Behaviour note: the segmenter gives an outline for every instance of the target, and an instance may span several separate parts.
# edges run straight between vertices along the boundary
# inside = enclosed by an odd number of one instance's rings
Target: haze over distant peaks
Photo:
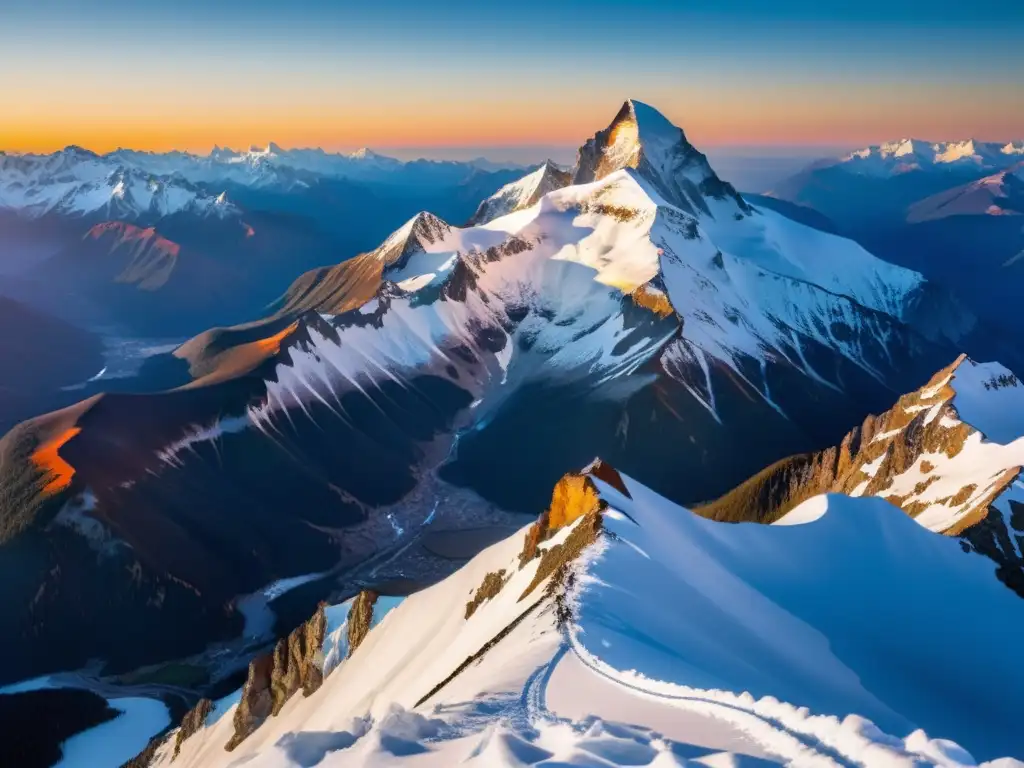
[[[81,216],[97,214],[113,218],[155,218],[185,211],[222,215],[234,213],[221,196],[226,185],[287,191],[313,186],[321,179],[347,179],[372,182],[387,181],[397,174],[405,174],[400,181],[409,183],[456,184],[480,171],[491,171],[508,167],[484,160],[465,162],[424,160],[406,162],[363,148],[351,153],[330,153],[320,148],[285,149],[272,141],[264,147],[253,145],[243,152],[215,145],[207,155],[176,151],[161,153],[121,148],[104,155],[73,145],[51,154],[0,154],[0,209],[10,209],[32,219],[50,213]]]
[[[910,138],[905,138],[867,147],[853,152],[839,159],[838,163],[849,165],[851,170],[863,173],[901,172],[930,167],[974,166],[996,169],[1008,166],[1024,158],[1024,141],[996,142],[987,142],[970,139],[953,141],[931,142]]]

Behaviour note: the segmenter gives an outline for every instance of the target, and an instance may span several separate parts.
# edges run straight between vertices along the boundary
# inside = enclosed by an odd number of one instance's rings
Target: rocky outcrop
[[[521,568],[536,557],[541,559],[533,579],[519,599],[523,599],[548,578],[563,570],[596,540],[602,528],[602,512],[608,507],[593,479],[598,478],[628,497],[629,493],[619,473],[600,459],[596,459],[579,473],[568,473],[560,479],[553,490],[551,503],[527,532],[519,558]],[[575,523],[575,527],[563,541],[551,546],[541,547],[542,543],[551,539],[556,532]]]
[[[608,506],[603,500],[599,505],[592,506],[583,513],[567,537],[560,543],[544,548],[540,553],[540,561],[533,579],[518,599],[523,600],[548,578],[554,576],[553,585],[565,583],[571,573],[570,566],[588,547],[596,542],[603,527],[601,512]]]
[[[277,715],[286,702],[301,688],[306,697],[319,688],[323,681],[323,666],[322,649],[327,625],[324,609],[324,604],[320,604],[313,616],[302,625],[290,633],[288,637],[278,641],[273,653],[273,665],[271,681],[272,714]]]
[[[277,715],[289,699],[300,689],[306,697],[316,691],[323,682],[323,657],[322,650],[327,624],[322,603],[311,618],[279,641],[272,652],[259,657],[250,662],[248,673],[234,717],[235,733],[226,746],[229,751],[233,749],[261,725],[268,717]]]
[[[377,592],[371,589],[365,589],[354,598],[348,616],[348,658],[352,655],[363,641],[371,628],[373,619],[373,608],[379,596]]]
[[[183,742],[196,733],[202,728],[213,709],[213,701],[204,697],[184,716],[175,736],[174,757],[178,757]]]
[[[581,473],[568,473],[560,479],[556,485],[549,505],[527,532],[520,558],[520,564],[524,565],[540,553],[539,545],[551,537],[556,531],[583,516],[599,512],[607,505],[600,497],[599,493],[589,474]]]
[[[596,540],[602,528],[601,512],[608,507],[593,479],[599,479],[629,499],[630,495],[620,473],[600,459],[596,459],[581,471],[564,475],[555,486],[550,504],[529,528],[524,538],[523,548],[518,557],[519,569],[526,567],[533,559],[540,559],[535,576],[518,600],[524,599],[540,584],[550,577],[564,571],[555,581],[561,583],[568,572],[568,565],[580,555],[584,549]],[[469,620],[484,603],[498,595],[513,575],[504,569],[486,574],[465,605],[465,619]],[[542,547],[560,530],[580,521],[562,542]]]
[[[271,715],[273,707],[271,684],[274,658],[271,653],[257,657],[250,662],[247,677],[242,689],[240,699],[233,718],[235,733],[225,746],[226,750],[231,751],[254,731]]]
[[[480,587],[475,590],[472,597],[466,604],[465,617],[468,620],[484,602],[498,594],[505,583],[506,579],[506,569],[501,569],[496,572],[490,572],[485,575]]]
[[[640,286],[632,291],[630,295],[636,305],[649,310],[662,318],[670,317],[675,314],[675,310],[665,292],[653,286],[647,284]]]

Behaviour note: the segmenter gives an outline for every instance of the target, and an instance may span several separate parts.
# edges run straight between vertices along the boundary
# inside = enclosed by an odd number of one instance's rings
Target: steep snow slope
[[[229,751],[224,750],[239,723],[238,706],[216,710],[202,729],[179,742],[173,733],[157,751],[151,765],[201,766],[417,766],[636,765],[662,766],[779,763],[798,765],[967,766],[1002,756],[1022,757],[1015,716],[1024,701],[1024,676],[1013,645],[996,640],[1024,629],[1024,604],[992,578],[991,563],[920,527],[882,500],[819,496],[786,517],[786,526],[726,525],[699,518],[599,463],[587,474],[564,477],[541,521],[485,551],[443,583],[403,600],[309,696],[295,696]],[[887,622],[865,622],[862,617],[880,613]],[[251,688],[242,699],[255,703]]]
[[[482,202],[469,223],[474,224],[485,224],[494,219],[512,212],[533,206],[547,193],[568,185],[571,180],[571,173],[560,168],[548,159],[540,168],[519,180],[504,186],[493,195]]]

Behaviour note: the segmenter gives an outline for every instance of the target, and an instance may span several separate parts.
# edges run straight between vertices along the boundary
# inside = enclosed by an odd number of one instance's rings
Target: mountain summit
[[[607,128],[597,133],[580,148],[572,177],[572,184],[584,184],[599,180],[616,171],[628,168],[636,170],[666,201],[691,214],[712,214],[712,207],[729,215],[747,215],[750,209],[730,184],[721,180],[708,163],[707,158],[689,143],[683,131],[654,108],[635,100],[627,100]]]

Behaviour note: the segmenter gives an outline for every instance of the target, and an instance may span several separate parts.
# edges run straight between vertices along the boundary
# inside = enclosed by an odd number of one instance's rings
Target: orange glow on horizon
[[[537,103],[518,97],[502,102],[462,100],[434,106],[415,99],[390,103],[324,105],[305,95],[296,96],[298,103],[275,105],[245,101],[219,106],[181,96],[158,104],[127,102],[38,105],[28,109],[14,96],[0,128],[0,149],[17,152],[52,152],[74,143],[102,153],[122,147],[153,151],[179,150],[206,153],[215,145],[241,149],[274,141],[284,147],[321,147],[328,151],[349,151],[365,146],[381,151],[405,148],[531,147],[576,146],[609,123],[625,96],[607,94],[575,104]],[[823,95],[792,87],[767,93],[707,91],[666,98],[642,97],[683,128],[697,147],[740,145],[861,145],[910,136],[936,140],[972,137],[991,140],[1019,139],[1024,131],[1020,114],[1009,100],[991,99],[985,94],[940,98],[931,94],[881,100],[866,92]]]

